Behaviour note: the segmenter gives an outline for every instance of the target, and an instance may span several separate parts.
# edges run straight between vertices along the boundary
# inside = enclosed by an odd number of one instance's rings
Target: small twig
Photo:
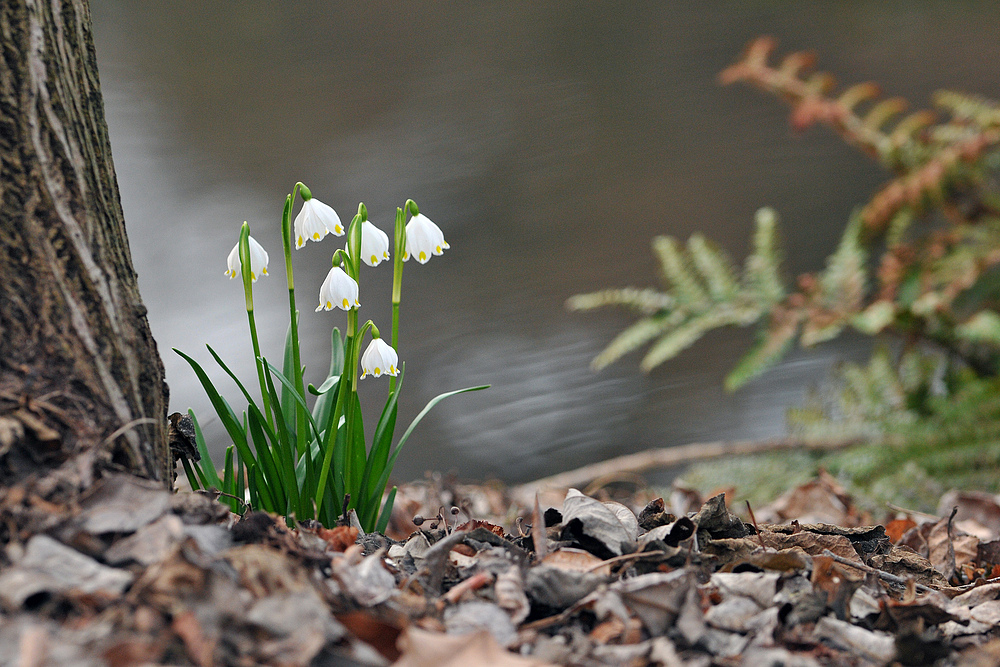
[[[547,556],[547,532],[543,515],[540,509],[538,494],[536,491],[535,495],[532,519],[531,535],[536,557],[539,561]]]
[[[803,450],[826,451],[840,449],[861,442],[860,438],[849,438],[820,441],[797,438],[779,438],[770,440],[697,443],[666,448],[653,449],[610,459],[521,485],[512,489],[513,496],[530,506],[530,497],[539,490],[549,489],[582,488],[593,480],[612,475],[621,475],[625,473],[641,473],[649,470],[669,468],[697,461],[715,458],[746,455],[788,450]]]
[[[442,582],[449,553],[454,546],[463,541],[466,535],[464,531],[456,531],[439,540],[424,553],[424,569],[430,576],[430,586],[435,592],[440,592]]]
[[[667,551],[659,550],[653,550],[655,551],[639,552],[613,557],[591,567],[584,571],[587,573],[593,572],[601,568],[614,564],[631,560],[639,560],[643,558],[668,555]]]
[[[141,417],[133,420],[118,428],[105,439],[103,444],[107,445],[111,443],[120,436],[139,425],[148,424],[155,424],[159,422],[155,419],[147,417]]]
[[[915,510],[905,508],[887,502],[886,506],[893,511],[922,517],[927,519],[936,520],[940,518],[936,515]]]
[[[746,506],[749,514],[757,536],[759,542],[762,548],[766,550],[767,547],[765,545],[760,531],[758,527],[754,513],[748,499],[746,502]]]
[[[951,584],[956,575],[957,569],[954,546],[954,538],[953,521],[958,511],[958,506],[954,506],[948,519],[947,526],[948,545],[947,558],[947,562],[949,570],[946,574],[946,580]]]
[[[906,586],[909,580],[871,567],[862,563],[855,562],[835,554],[828,549],[824,549],[822,555],[830,558],[836,562],[877,576],[881,579],[888,582],[899,585]],[[927,593],[936,590],[918,583],[914,585],[918,592]]]
[[[476,574],[461,582],[450,589],[443,597],[448,603],[455,604],[467,592],[479,589],[493,581],[493,574],[484,571]]]

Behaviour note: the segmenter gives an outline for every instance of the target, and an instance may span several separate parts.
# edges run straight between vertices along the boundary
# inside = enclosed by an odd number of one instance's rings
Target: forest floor
[[[821,474],[762,506],[728,507],[725,493],[705,495],[678,485],[662,494],[636,484],[595,484],[581,491],[549,488],[534,496],[496,484],[462,484],[441,475],[401,487],[387,535],[360,533],[356,527],[287,526],[283,519],[255,511],[239,517],[205,493],[174,492],[126,475],[106,475],[70,503],[53,502],[36,484],[0,490],[0,525],[6,537],[0,560],[0,664],[27,667],[74,665],[385,665],[443,667],[466,665],[659,665],[668,667],[722,665],[1000,665],[1000,502],[990,493],[945,493],[939,515],[894,509],[875,517],[861,509],[832,476]]]

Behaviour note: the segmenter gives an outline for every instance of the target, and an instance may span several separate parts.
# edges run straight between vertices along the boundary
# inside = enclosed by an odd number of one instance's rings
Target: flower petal
[[[361,230],[362,234],[361,243],[361,257],[364,262],[370,266],[375,267],[382,261],[389,258],[388,247],[389,249],[389,240],[387,234],[378,228],[369,221],[362,222]]]

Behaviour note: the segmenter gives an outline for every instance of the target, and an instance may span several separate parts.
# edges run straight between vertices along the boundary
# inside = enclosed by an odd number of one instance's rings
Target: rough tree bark
[[[167,483],[172,467],[166,432],[166,388],[162,362],[146,319],[130,255],[99,83],[87,0],[4,0],[0,5],[0,280],[0,487],[30,476],[47,477],[39,471],[74,470],[84,487],[94,469],[119,468]]]

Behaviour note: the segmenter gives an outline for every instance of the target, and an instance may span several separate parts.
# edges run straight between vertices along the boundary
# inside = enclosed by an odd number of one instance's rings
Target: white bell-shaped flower
[[[374,267],[378,265],[381,261],[389,259],[389,240],[387,234],[383,231],[375,226],[369,221],[363,221],[361,229],[361,249],[360,254],[363,261],[370,266]]]
[[[251,273],[250,272],[252,282],[256,282],[259,275],[267,276],[267,267],[269,260],[268,254],[258,242],[251,235],[249,238],[249,249]],[[239,243],[237,243],[232,250],[227,259],[228,268],[225,274],[231,278],[235,278],[241,275],[241,264],[239,254]]]
[[[363,372],[359,379],[363,379],[370,374],[375,377],[379,377],[384,374],[394,376],[398,376],[398,357],[396,351],[381,338],[373,338],[361,358],[361,364]]]
[[[346,311],[360,306],[358,299],[359,288],[357,282],[352,278],[340,267],[332,267],[320,289],[319,300],[320,305],[316,308],[316,312],[323,310],[330,310],[336,307]]]
[[[295,248],[302,248],[307,240],[320,241],[329,233],[339,236],[344,235],[344,229],[339,216],[333,208],[315,198],[310,198],[304,202],[294,222]]]
[[[412,254],[421,264],[426,263],[432,255],[441,255],[445,249],[451,248],[446,242],[440,228],[423,214],[417,214],[406,224],[406,245],[403,258],[406,262]]]

